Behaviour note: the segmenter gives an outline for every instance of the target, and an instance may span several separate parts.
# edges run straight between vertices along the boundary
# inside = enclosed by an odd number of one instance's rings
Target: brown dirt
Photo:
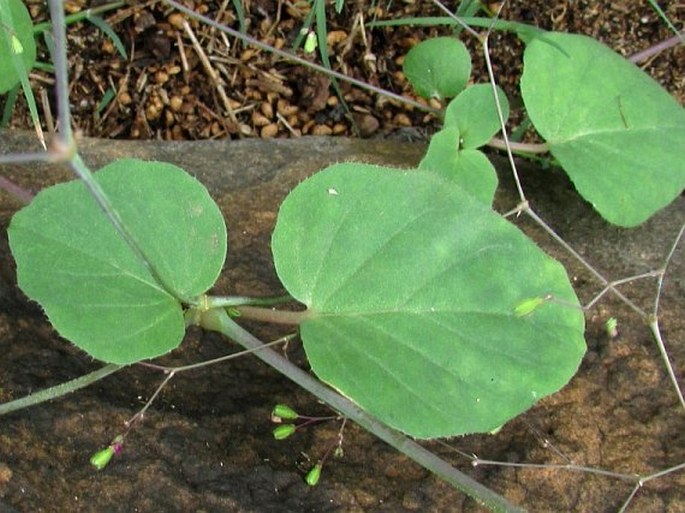
[[[72,113],[75,125],[87,136],[110,138],[184,140],[245,137],[290,137],[298,135],[386,135],[406,131],[416,136],[436,129],[435,116],[341,83],[341,92],[351,111],[347,114],[329,79],[229,38],[221,38],[216,31],[191,19],[189,23],[226,90],[225,103],[181,25],[183,17],[160,2],[132,2],[130,6],[103,15],[123,42],[130,59],[120,57],[110,39],[90,23],[82,22],[69,26]],[[406,27],[369,29],[367,25],[374,20],[443,15],[429,0],[372,3],[347,0],[340,15],[329,7],[327,25],[332,68],[345,74],[417,100],[401,71],[402,58],[416,42],[436,35],[451,33],[451,29]],[[551,29],[592,35],[627,57],[673,36],[648,3],[641,0],[601,1],[538,0],[531,2],[507,2],[500,17]],[[263,41],[290,50],[308,11],[306,4],[263,0],[243,1],[248,33]],[[511,34],[495,32],[490,43],[496,77],[516,106],[518,80],[521,69],[522,44]],[[681,102],[685,102],[685,45],[664,51],[642,65]],[[234,29],[240,27],[231,2],[188,1],[184,3]],[[472,36],[461,37],[473,50],[474,82],[487,80],[482,56]],[[44,72],[33,73],[36,97],[44,90],[51,96],[52,75]],[[685,18],[685,7],[679,2],[662,2],[665,13],[675,21]],[[44,0],[27,0],[36,21],[45,21],[47,14]],[[72,0],[65,2],[69,13],[104,3]],[[29,127],[25,107],[19,106],[12,124]],[[109,88],[116,92],[116,99],[97,109]],[[42,109],[43,120],[53,107],[50,99]],[[354,22],[364,19],[364,31]],[[41,60],[49,60],[44,48]],[[489,6],[495,10],[499,4],[493,1]]]

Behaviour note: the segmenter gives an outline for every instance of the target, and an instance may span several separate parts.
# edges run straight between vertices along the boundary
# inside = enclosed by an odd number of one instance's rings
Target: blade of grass
[[[86,20],[90,22],[110,38],[121,57],[126,60],[128,59],[127,53],[122,41],[109,24],[105,20],[100,17],[96,15],[92,15],[85,18]]]
[[[329,53],[328,52],[327,35],[326,4],[325,0],[314,0],[314,7],[316,23],[316,32],[319,42],[318,47],[322,62],[328,70],[332,70]],[[351,112],[343,97],[338,80],[333,76],[331,76],[331,82],[340,101],[346,112]]]
[[[531,38],[546,31],[533,26],[523,23],[485,17],[479,17],[467,16],[458,18],[466,24],[473,27],[487,28],[491,27],[495,30],[501,30],[513,32],[522,37]],[[410,25],[427,27],[445,25],[450,26],[459,25],[459,22],[446,16],[440,17],[419,17],[377,21],[367,24],[371,28],[389,27]]]
[[[292,48],[295,50],[301,47],[306,36],[310,32],[311,28],[314,18],[315,9],[311,8],[307,14],[303,22],[300,30],[297,34],[293,42]]]
[[[96,112],[99,116],[102,112],[110,103],[116,95],[114,89],[110,86],[105,92],[102,99],[98,104],[96,108]]]
[[[2,118],[0,121],[0,128],[8,128],[11,117],[13,111],[18,97],[19,89],[19,84],[6,93],[5,99],[5,103],[3,107],[3,113]]]
[[[23,49],[17,48],[11,51],[12,60],[12,64],[19,78],[22,90],[28,106],[32,122],[37,136],[43,147],[46,148],[45,140],[38,114],[35,98],[33,94],[28,77],[29,70],[27,70],[21,55]],[[0,19],[5,26],[10,27],[15,27],[9,8],[9,3],[5,0],[0,0]]]
[[[246,24],[246,20],[244,10],[242,4],[242,0],[232,0],[233,5],[236,12],[236,15],[238,19],[239,26],[239,30],[244,33],[246,32],[247,28]]]
[[[681,43],[685,44],[685,35],[678,30],[655,0],[648,0],[648,2],[655,11],[659,15],[669,28],[675,35],[679,37]]]
[[[126,2],[122,1],[114,1],[100,6],[87,9],[64,17],[64,22],[67,26],[93,16],[113,10],[117,9],[126,5]],[[51,32],[53,25],[53,21],[48,21],[34,25],[33,31],[35,35],[42,32]]]

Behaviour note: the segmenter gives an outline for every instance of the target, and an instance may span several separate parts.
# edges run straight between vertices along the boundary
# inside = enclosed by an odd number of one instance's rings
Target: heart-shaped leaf
[[[487,205],[491,206],[498,183],[498,177],[493,165],[483,153],[476,149],[458,149],[460,138],[459,128],[455,126],[449,126],[434,134],[431,140],[426,154],[419,165],[419,169],[431,170],[453,181],[473,196]]]
[[[601,215],[611,223],[628,227],[640,224],[679,195],[685,186],[685,110],[659,84],[633,64],[594,39],[585,36],[559,33],[548,33],[529,42],[524,55],[524,71],[521,81],[521,91],[530,118],[583,197],[592,203]]]
[[[434,98],[441,99],[455,96],[466,86],[471,70],[471,62],[470,55],[464,44],[458,39],[450,37],[437,37],[422,42],[413,47],[406,56],[403,65],[403,70],[406,76],[418,94],[425,98]]]
[[[56,185],[40,192],[31,203],[15,215],[8,230],[11,249],[16,260],[19,285],[29,297],[39,302],[60,334],[94,357],[110,363],[125,364],[161,355],[177,347],[183,337],[184,325],[181,299],[189,299],[204,292],[213,284],[221,269],[226,253],[226,230],[221,213],[203,186],[180,168],[164,163],[125,159],[108,164],[95,176],[125,224],[171,291],[166,291],[155,281],[147,267],[132,252],[88,194],[83,183],[79,181]]]
[[[477,84],[467,88],[449,103],[445,113],[444,127],[456,126],[460,130],[460,148],[467,149],[474,149],[484,145],[502,128],[497,111],[493,90],[491,84]],[[505,123],[509,115],[509,105],[506,95],[500,88],[496,87],[499,101]]]
[[[543,252],[511,224],[457,186],[429,171],[404,171],[359,164],[335,164],[300,184],[282,203],[272,241],[276,271],[289,292],[308,307],[308,316],[300,326],[305,349],[315,374],[391,426],[421,439],[493,430],[565,384],[575,372],[585,350],[583,311],[569,306],[578,304],[563,267]],[[530,298],[549,295],[560,301],[547,301],[521,316],[519,305]]]

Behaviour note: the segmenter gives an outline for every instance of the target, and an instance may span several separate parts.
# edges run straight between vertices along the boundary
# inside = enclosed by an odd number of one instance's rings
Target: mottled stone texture
[[[394,512],[481,512],[478,506],[353,425],[345,430],[344,458],[327,463],[320,485],[311,489],[301,482],[301,469],[311,466],[337,434],[336,424],[308,429],[281,443],[272,440],[269,412],[275,402],[287,402],[303,412],[327,414],[326,408],[253,358],[247,357],[175,377],[128,439],[124,450],[106,470],[96,474],[88,464],[88,456],[123,430],[123,422],[137,411],[162,380],[162,374],[136,365],[66,398],[0,418],[0,511],[59,511]],[[495,436],[473,436],[449,441],[453,446],[482,458],[520,462],[568,463],[555,450],[576,463],[624,473],[648,474],[685,461],[684,420],[653,339],[639,317],[613,297],[609,296],[588,313],[588,352],[579,372],[567,387],[506,426]],[[411,143],[333,139],[170,143],[83,140],[80,147],[84,160],[95,168],[119,156],[164,160],[180,165],[205,183],[225,214],[230,234],[228,261],[216,288],[217,293],[262,295],[282,292],[270,261],[269,242],[280,200],[302,179],[331,163],[351,160],[407,167],[417,164],[425,147]],[[642,227],[628,230],[608,226],[577,195],[563,173],[522,164],[521,179],[532,205],[568,243],[611,280],[660,267],[685,219],[685,201],[681,198]],[[6,226],[21,203],[0,191],[0,400],[7,400],[70,379],[98,366],[56,335],[38,309],[16,289],[12,259],[7,250]],[[617,512],[633,486],[617,480],[570,471],[477,466],[436,444],[434,449],[455,461],[468,472],[531,511]],[[682,247],[675,253],[661,300],[661,326],[678,376],[685,374],[684,253]],[[685,473],[679,472],[647,484],[627,511],[685,511]],[[603,287],[540,229],[523,216],[515,222],[565,265],[584,302]],[[221,337],[192,330],[181,348],[162,360],[169,365],[206,360],[236,349]],[[70,176],[65,166],[0,166],[0,174],[33,191]],[[507,211],[519,202],[505,161],[497,159],[501,180],[496,202],[499,211]],[[644,279],[621,287],[641,308],[650,309],[654,297],[655,283]],[[38,148],[31,136],[0,132],[0,154]],[[608,339],[602,325],[610,315],[619,319],[619,337]],[[266,341],[284,333],[283,329],[250,325]],[[306,364],[298,344],[291,344],[290,359]],[[545,438],[555,449],[542,446]]]

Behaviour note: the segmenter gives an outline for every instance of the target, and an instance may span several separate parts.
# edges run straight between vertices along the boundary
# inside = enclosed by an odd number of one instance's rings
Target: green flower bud
[[[288,406],[283,404],[277,404],[272,411],[272,419],[291,420],[297,419],[300,415]]]
[[[316,34],[312,31],[309,31],[307,34],[304,45],[304,51],[309,54],[314,52],[318,46],[318,42]]]
[[[606,321],[605,325],[605,329],[607,334],[609,338],[615,338],[618,336],[618,332],[617,328],[618,322],[616,318],[612,317]]]
[[[526,316],[530,314],[535,310],[546,300],[542,297],[534,297],[522,301],[515,307],[514,312],[517,317],[522,317]]]
[[[109,462],[115,453],[115,449],[111,446],[108,447],[99,451],[92,455],[90,459],[90,463],[99,471],[106,467]]]
[[[322,463],[318,463],[305,475],[305,482],[310,486],[316,486],[318,483],[321,475],[322,467]]]
[[[296,428],[295,424],[283,424],[276,427],[273,431],[273,435],[276,440],[282,440],[289,437],[295,432]]]

